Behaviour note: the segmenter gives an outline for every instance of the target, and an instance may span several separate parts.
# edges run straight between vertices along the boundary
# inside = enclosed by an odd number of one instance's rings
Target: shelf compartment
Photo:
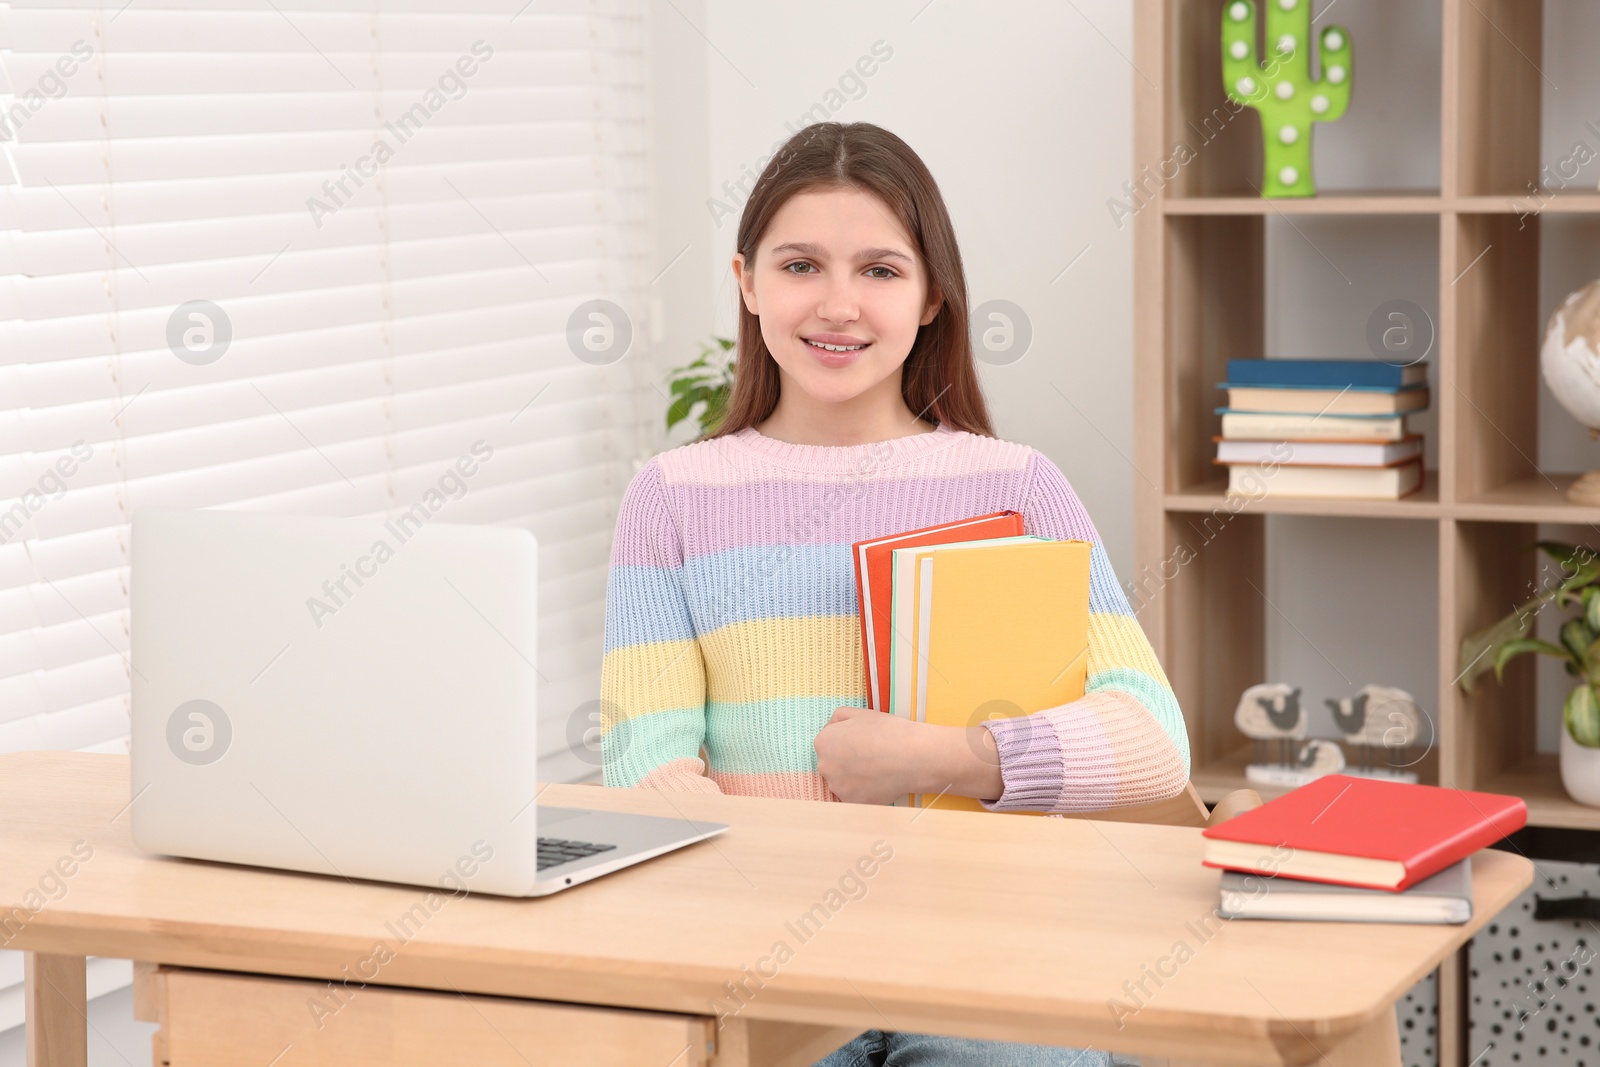
[[[1440,705],[1444,723],[1443,784],[1478,789],[1537,758],[1536,658],[1527,654],[1508,663],[1499,681],[1491,671],[1477,676],[1471,694],[1461,688],[1460,640],[1488,626],[1531,597],[1537,587],[1539,560],[1528,548],[1538,540],[1538,525],[1531,523],[1460,521],[1441,523],[1441,590]]]
[[[1521,796],[1528,807],[1528,825],[1593,830],[1600,830],[1600,808],[1580,804],[1569,797],[1561,785],[1558,758],[1555,754],[1539,753],[1475,786],[1478,791]]]
[[[1288,792],[1288,788],[1268,786],[1249,781],[1244,774],[1251,757],[1251,747],[1248,743],[1202,765],[1197,763],[1192,769],[1191,780],[1205,803],[1214,804],[1235,790],[1253,789],[1266,801]],[[1435,749],[1406,769],[1419,774],[1419,780],[1427,784],[1437,784],[1437,750]],[[1599,814],[1600,809],[1588,809]]]
[[[1379,0],[1344,0],[1336,9],[1316,13],[1313,35],[1329,24],[1344,25],[1354,42],[1358,78],[1350,110],[1339,120],[1311,125],[1319,200],[1332,204],[1347,197],[1366,198],[1372,188],[1396,189],[1402,199],[1436,198],[1441,181],[1443,116],[1439,82],[1443,51],[1444,5],[1438,0],[1397,4]],[[1171,73],[1163,82],[1162,124],[1147,160],[1148,172],[1134,180],[1148,190],[1158,185],[1168,202],[1214,199],[1260,202],[1259,189],[1263,180],[1262,128],[1257,110],[1231,104],[1223,87],[1220,38],[1224,0],[1165,0],[1161,68]],[[1369,153],[1363,146],[1392,137],[1397,127],[1407,136],[1407,153]],[[1328,209],[1296,206],[1285,210],[1315,212]]]
[[[1544,472],[1518,479],[1451,504],[1440,503],[1438,472],[1429,470],[1424,488],[1401,500],[1371,500],[1324,498],[1267,498],[1247,503],[1240,511],[1261,514],[1307,515],[1346,518],[1459,519],[1473,521],[1516,523],[1600,524],[1600,507],[1587,507],[1568,502],[1564,493],[1579,474]],[[1226,477],[1220,477],[1179,492],[1164,494],[1163,501],[1166,511],[1181,513],[1209,513],[1227,510]]]
[[[1367,349],[1373,314],[1387,301],[1409,297],[1437,323],[1439,295],[1435,285],[1441,245],[1439,216],[1419,213],[1387,218],[1278,217],[1259,214],[1170,214],[1158,220],[1166,247],[1168,291],[1166,402],[1167,410],[1163,485],[1169,506],[1209,509],[1219,503],[1227,473],[1213,462],[1222,419],[1216,412],[1229,396],[1217,386],[1226,379],[1228,360],[1276,357],[1288,362],[1326,350],[1316,339],[1320,332],[1347,345],[1341,355]],[[1398,502],[1330,504],[1329,514],[1423,517],[1437,512],[1442,471],[1430,475],[1420,493]],[[1427,462],[1434,467],[1442,457],[1438,428],[1439,360],[1430,356],[1430,409],[1410,416],[1411,427],[1428,438]],[[1355,271],[1353,258],[1374,248],[1391,250],[1390,260],[1378,269]],[[1317,513],[1321,506],[1286,501],[1266,508],[1290,513]],[[1294,312],[1279,319],[1270,337],[1265,309],[1269,301]]]
[[[1315,197],[1267,199],[1256,195],[1167,198],[1162,204],[1167,215],[1254,215],[1283,214],[1288,215],[1437,214],[1446,207],[1437,189],[1427,190],[1401,190],[1341,191]]]
[[[1329,517],[1438,519],[1443,513],[1439,500],[1437,471],[1427,471],[1424,486],[1415,493],[1398,500],[1368,500],[1364,499],[1267,497],[1257,501],[1250,501],[1239,511],[1262,514],[1308,515]],[[1164,500],[1168,511],[1185,513],[1227,511],[1229,500],[1225,493],[1227,480],[1224,476],[1179,492],[1166,494]]]
[[[1514,215],[1458,215],[1444,242],[1449,277],[1443,334],[1452,335],[1456,358],[1438,399],[1445,418],[1445,441],[1454,441],[1454,494],[1446,489],[1446,499],[1476,499],[1499,488],[1538,477],[1539,301],[1539,219],[1523,224]]]
[[[1577,505],[1566,499],[1566,491],[1579,475],[1574,473],[1541,472],[1535,475],[1514,480],[1462,500],[1451,510],[1457,518],[1484,521],[1530,523],[1580,524],[1600,524],[1600,507]]]
[[[1462,213],[1493,214],[1509,214],[1519,218],[1524,215],[1600,213],[1600,193],[1542,190],[1538,197],[1531,193],[1471,196],[1459,197],[1449,206]]]
[[[1600,830],[1600,809],[1580,804],[1568,797],[1561,785],[1557,757],[1552,754],[1538,754],[1473,786],[1474,791],[1521,796],[1528,806],[1528,825],[1593,830]],[[1237,789],[1253,789],[1267,801],[1289,790],[1250,782],[1245,776],[1245,768],[1250,758],[1250,749],[1247,745],[1220,758],[1194,768],[1191,778],[1205,803],[1215,803]]]
[[[1265,247],[1266,221],[1263,216],[1201,216],[1162,218],[1169,289],[1170,372],[1167,376],[1171,428],[1164,463],[1166,487],[1179,489],[1208,482],[1216,476],[1214,435],[1220,431],[1220,417],[1213,412],[1227,397],[1216,385],[1225,379],[1228,359],[1261,357],[1264,350]]]
[[[1265,518],[1240,512],[1203,531],[1195,528],[1185,515],[1167,515],[1162,523],[1161,558],[1137,571],[1128,594],[1140,621],[1159,648],[1164,642],[1172,651],[1161,660],[1187,722],[1192,765],[1200,766],[1235,748],[1240,740],[1230,717],[1200,715],[1199,708],[1234,707],[1242,690],[1260,681],[1265,669],[1266,604],[1257,591],[1265,587]],[[1167,642],[1167,634],[1183,634],[1183,640]],[[1229,621],[1225,626],[1211,624],[1220,615]]]
[[[1539,178],[1543,75],[1540,69],[1543,56],[1544,4],[1538,0],[1459,0],[1447,6],[1445,95],[1456,100],[1454,128],[1445,141],[1454,148],[1458,193],[1464,196],[1518,196],[1527,193],[1527,183]]]
[[[1343,190],[1318,197],[1269,199],[1255,195],[1171,197],[1162,200],[1162,211],[1168,215],[1388,215],[1457,213],[1536,217],[1545,214],[1600,214],[1600,192],[1543,190],[1537,195],[1530,193],[1444,197],[1436,190],[1411,190]]]

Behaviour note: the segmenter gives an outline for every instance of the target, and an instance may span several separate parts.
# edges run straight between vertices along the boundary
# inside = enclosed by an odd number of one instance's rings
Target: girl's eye
[[[894,270],[895,269],[880,265],[867,268],[869,276],[879,280],[888,280],[899,276]],[[805,261],[796,261],[785,265],[782,269],[786,272],[797,274],[816,273],[815,266]],[[800,270],[794,268],[806,268]],[[885,273],[874,273],[880,271]]]

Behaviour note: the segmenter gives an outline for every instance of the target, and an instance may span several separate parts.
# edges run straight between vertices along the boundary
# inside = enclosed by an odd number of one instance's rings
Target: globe
[[[1600,437],[1600,279],[1589,283],[1569,295],[1554,311],[1547,325],[1541,351],[1541,364],[1544,381],[1557,401],[1590,431],[1591,438]],[[1576,503],[1600,507],[1600,471],[1589,471],[1578,479],[1568,491],[1568,499]]]

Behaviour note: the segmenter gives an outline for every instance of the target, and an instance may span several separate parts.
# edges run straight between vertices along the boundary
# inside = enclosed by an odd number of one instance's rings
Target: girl
[[[897,136],[869,123],[826,123],[802,129],[772,158],[743,209],[732,263],[741,292],[735,384],[717,432],[654,456],[632,479],[621,502],[608,579],[602,690],[602,757],[605,785],[885,804],[908,792],[977,797],[988,810],[1081,811],[1163,799],[1184,790],[1190,768],[1185,725],[1170,686],[1128,605],[1089,517],[1057,466],[1028,446],[995,439],[972,361],[965,277],[952,225],[934,180],[919,157]],[[1087,694],[1059,707],[962,728],[921,723],[867,710],[851,542],[1004,509],[1020,511],[1027,534],[1092,543]],[[818,1067],[872,1064],[1100,1064],[1104,1053],[871,1030],[826,1058]]]

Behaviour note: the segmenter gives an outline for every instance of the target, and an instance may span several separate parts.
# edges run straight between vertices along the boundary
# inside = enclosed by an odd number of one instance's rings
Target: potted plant
[[[736,360],[726,355],[736,346],[733,339],[713,336],[711,344],[702,343],[700,355],[692,362],[671,372],[669,379],[671,398],[666,415],[666,427],[669,432],[679,422],[689,417],[696,406],[701,404],[697,419],[703,437],[715,430],[725,410],[732,386]],[[713,357],[724,357],[714,364]]]
[[[1565,699],[1559,761],[1562,784],[1574,801],[1600,807],[1600,555],[1588,547],[1545,541],[1535,545],[1561,568],[1561,573],[1544,582],[1536,595],[1490,626],[1463,639],[1460,648],[1460,685],[1469,693],[1476,678],[1492,666],[1499,680],[1506,663],[1524,653],[1548,655],[1561,660],[1567,673],[1579,680]],[[1561,625],[1558,644],[1528,636],[1536,614],[1552,601],[1562,608],[1576,608],[1576,613]]]

